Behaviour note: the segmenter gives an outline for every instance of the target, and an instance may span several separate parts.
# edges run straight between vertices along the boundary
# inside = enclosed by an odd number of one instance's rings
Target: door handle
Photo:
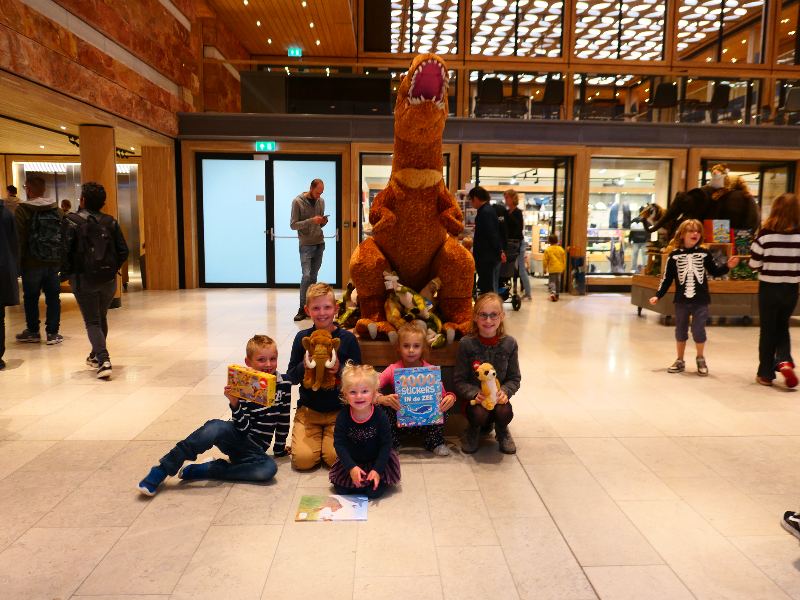
[[[325,239],[333,239],[335,238],[338,243],[339,239],[339,229],[337,228],[334,236],[324,236]]]

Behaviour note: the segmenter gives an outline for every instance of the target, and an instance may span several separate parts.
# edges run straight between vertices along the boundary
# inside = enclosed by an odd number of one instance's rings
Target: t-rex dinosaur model
[[[386,319],[384,307],[387,292],[383,275],[384,271],[395,271],[404,284],[415,290],[421,289],[437,276],[441,281],[438,300],[450,341],[456,332],[465,333],[471,322],[474,261],[471,255],[455,238],[463,229],[463,216],[455,200],[446,187],[443,178],[442,136],[448,111],[448,72],[445,63],[436,54],[423,54],[414,59],[398,90],[395,112],[395,136],[391,178],[386,188],[376,196],[368,217],[373,227],[373,235],[358,246],[350,261],[351,277],[358,291],[362,318],[357,323],[356,332],[374,337],[378,332],[386,334],[396,329]]]

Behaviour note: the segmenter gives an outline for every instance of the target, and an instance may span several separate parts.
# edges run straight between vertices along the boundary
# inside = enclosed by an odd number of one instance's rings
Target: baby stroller
[[[517,292],[517,286],[519,277],[518,260],[523,241],[521,240],[508,240],[505,250],[506,262],[500,264],[500,271],[498,295],[502,298],[504,302],[508,301],[510,297],[513,310],[518,311],[521,307],[521,298]]]

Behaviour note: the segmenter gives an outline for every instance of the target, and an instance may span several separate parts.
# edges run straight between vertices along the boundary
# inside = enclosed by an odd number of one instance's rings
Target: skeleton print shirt
[[[727,273],[729,269],[726,265],[720,266],[715,263],[711,254],[707,249],[694,247],[690,249],[678,248],[670,253],[664,275],[656,295],[660,299],[664,297],[674,280],[676,287],[674,303],[679,304],[710,304],[710,299],[706,274],[706,270],[713,276],[718,277]]]

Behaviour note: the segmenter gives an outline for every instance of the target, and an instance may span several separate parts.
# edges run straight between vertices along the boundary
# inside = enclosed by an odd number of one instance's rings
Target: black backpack
[[[117,274],[119,267],[115,243],[111,233],[111,226],[115,219],[109,215],[103,213],[97,221],[93,215],[89,221],[73,212],[66,217],[78,226],[77,252],[73,264],[73,273],[82,274],[88,281],[99,284],[108,282],[114,279]]]
[[[61,219],[56,208],[49,210],[33,212],[30,221],[30,231],[28,239],[28,249],[32,258],[38,261],[50,263],[58,263],[61,259],[60,251],[61,245]]]

